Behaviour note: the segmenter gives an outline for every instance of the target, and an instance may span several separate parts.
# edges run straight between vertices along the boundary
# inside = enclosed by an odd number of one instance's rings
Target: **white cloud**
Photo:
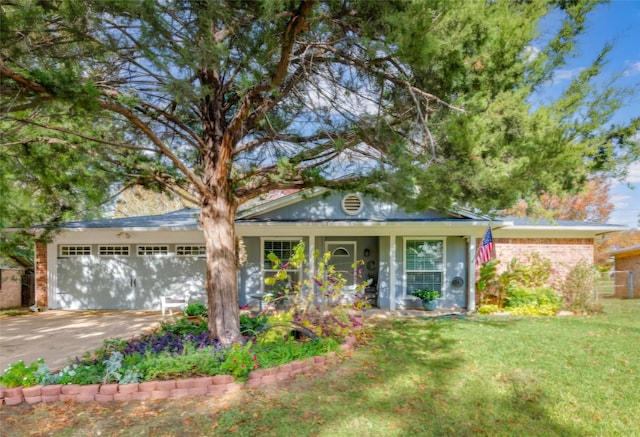
[[[614,204],[616,209],[620,209],[625,208],[629,206],[629,201],[632,197],[628,195],[614,195],[610,197],[610,201]]]
[[[631,165],[626,179],[626,182],[634,184],[636,183],[640,183],[640,162]]]
[[[526,46],[524,50],[524,54],[528,62],[532,61],[538,57],[541,51],[540,49],[534,46]]]
[[[632,63],[624,70],[623,75],[627,77],[635,75],[640,74],[640,61],[634,63]]]
[[[585,68],[581,67],[570,69],[561,69],[556,72],[553,77],[552,81],[555,83],[566,80],[570,80],[577,76]]]

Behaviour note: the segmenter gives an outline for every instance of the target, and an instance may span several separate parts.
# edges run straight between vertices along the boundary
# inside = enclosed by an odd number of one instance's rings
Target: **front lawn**
[[[12,430],[12,435],[228,435],[296,436],[519,435],[635,435],[640,427],[640,360],[638,354],[640,339],[640,300],[607,300],[602,300],[605,312],[599,315],[539,318],[490,316],[384,319],[369,319],[373,334],[343,363],[330,368],[327,372],[293,382],[284,387],[234,393],[222,399],[202,398],[110,404],[65,404],[7,407],[0,409],[1,430]]]

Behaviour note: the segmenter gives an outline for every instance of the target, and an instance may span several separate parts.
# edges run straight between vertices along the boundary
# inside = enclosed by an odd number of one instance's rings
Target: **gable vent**
[[[342,201],[342,207],[344,212],[349,215],[355,215],[361,212],[363,205],[362,198],[357,194],[349,194],[344,197]]]

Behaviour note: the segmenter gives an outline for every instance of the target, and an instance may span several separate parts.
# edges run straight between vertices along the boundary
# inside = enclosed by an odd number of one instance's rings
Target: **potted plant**
[[[196,321],[202,318],[207,316],[207,307],[203,304],[199,302],[192,302],[187,305],[184,311],[185,316],[192,321]]]
[[[425,310],[432,311],[436,309],[436,304],[435,300],[441,297],[440,291],[433,290],[426,288],[422,289],[416,290],[410,294],[417,297],[422,300],[423,306]]]

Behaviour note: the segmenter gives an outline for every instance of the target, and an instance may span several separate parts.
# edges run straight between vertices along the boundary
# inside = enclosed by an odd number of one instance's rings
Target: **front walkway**
[[[63,367],[77,356],[82,357],[86,351],[93,351],[101,347],[105,339],[117,338],[128,339],[158,325],[161,320],[160,311],[70,311],[52,310],[20,316],[0,316],[0,374],[12,363],[22,360],[28,365],[37,358],[43,358],[49,369],[53,370]]]

